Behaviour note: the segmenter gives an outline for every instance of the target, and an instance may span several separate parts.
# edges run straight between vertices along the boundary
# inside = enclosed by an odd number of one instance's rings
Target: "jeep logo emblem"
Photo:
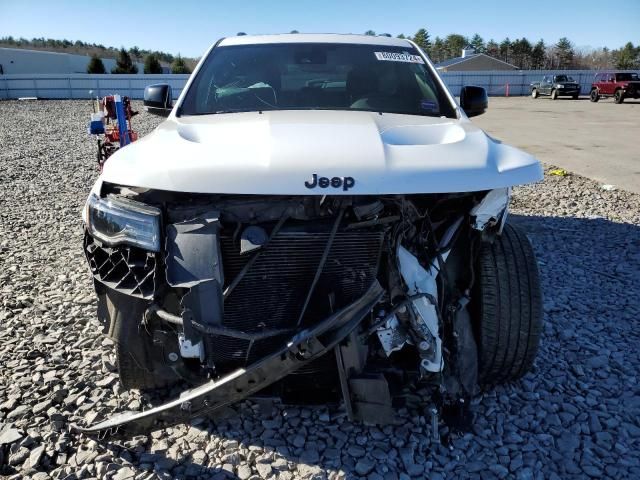
[[[355,179],[352,177],[334,177],[330,178],[326,177],[319,177],[315,172],[312,176],[311,181],[305,181],[305,187],[309,189],[313,189],[317,187],[324,188],[332,187],[335,188],[342,188],[344,192],[352,188],[355,184]]]

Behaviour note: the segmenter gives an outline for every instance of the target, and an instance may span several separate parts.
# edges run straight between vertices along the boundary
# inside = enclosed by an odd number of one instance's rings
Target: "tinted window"
[[[639,81],[638,74],[634,73],[617,73],[616,76],[617,81]]]
[[[181,108],[181,115],[196,115],[233,112],[301,109],[358,110],[419,115],[455,117],[455,110],[414,48],[345,44],[320,44],[308,43],[226,46],[215,48],[203,64],[187,93]]]
[[[564,82],[568,81],[568,77],[565,75],[559,75],[555,77],[557,82]]]

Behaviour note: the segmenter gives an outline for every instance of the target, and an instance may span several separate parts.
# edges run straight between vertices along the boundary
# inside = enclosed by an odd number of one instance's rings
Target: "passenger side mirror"
[[[144,104],[145,110],[152,114],[164,116],[168,116],[172,109],[172,88],[167,84],[156,84],[145,87],[144,96]]]
[[[488,97],[485,89],[477,86],[465,86],[461,89],[460,96],[460,105],[468,117],[471,117],[483,114],[488,107]]]

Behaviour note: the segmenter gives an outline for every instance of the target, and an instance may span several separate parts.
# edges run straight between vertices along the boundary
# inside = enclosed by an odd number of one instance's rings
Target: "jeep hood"
[[[197,193],[318,195],[331,194],[394,194],[458,192],[484,190],[534,182],[542,179],[542,167],[534,157],[491,138],[468,120],[352,111],[271,111],[177,117],[166,120],[152,133],[115,153],[106,163],[100,180],[116,184],[164,190]],[[355,184],[347,190],[332,186],[308,188],[315,173],[317,177],[352,177]]]

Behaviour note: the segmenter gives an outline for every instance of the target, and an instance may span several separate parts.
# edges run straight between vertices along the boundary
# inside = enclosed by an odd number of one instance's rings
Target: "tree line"
[[[134,62],[144,62],[144,73],[163,73],[162,64],[170,65],[171,73],[190,73],[198,59],[184,58],[179,55],[175,56],[166,52],[143,49],[135,46],[128,49],[111,47],[106,47],[101,44],[83,42],[79,40],[71,41],[66,39],[60,40],[42,37],[29,39],[6,36],[0,38],[0,47],[21,48],[87,55],[92,56],[86,72],[91,73],[107,73],[101,58],[115,58],[117,63],[116,67],[110,73],[137,73],[138,69]]]
[[[398,35],[398,38],[409,38],[421,47],[435,63],[460,56],[463,48],[470,46],[478,53],[483,53],[516,66],[521,69],[640,69],[640,45],[636,46],[630,41],[618,49],[611,50],[606,47],[591,49],[579,49],[566,37],[561,38],[554,44],[547,44],[541,39],[534,43],[525,38],[514,39],[506,38],[499,42],[492,39],[486,41],[477,33],[469,37],[456,33],[441,37],[437,36],[433,39],[426,28],[421,28],[412,36]],[[111,73],[137,73],[138,70],[134,62],[144,61],[144,73],[163,73],[162,64],[170,64],[171,73],[190,73],[197,63],[197,59],[185,58],[164,52],[141,49],[135,46],[128,49],[109,47],[99,44],[76,41],[39,38],[25,39],[27,38],[0,37],[0,46],[19,48],[26,48],[91,55],[87,73],[107,73],[100,58],[116,58],[117,64]],[[373,30],[367,30],[365,35],[377,35]],[[296,29],[290,33],[299,33]],[[246,35],[243,31],[237,35]]]
[[[116,65],[111,71],[112,74],[134,74],[138,73],[138,68],[132,59],[131,55],[123,48],[119,50],[116,60]],[[144,57],[144,68],[143,70],[145,74],[163,74],[163,68],[157,55],[152,52]],[[170,70],[172,74],[186,74],[191,73],[191,68],[186,64],[185,60],[179,55],[173,59]],[[91,58],[87,67],[87,73],[96,74],[105,74],[106,70],[101,58],[94,54]]]
[[[463,48],[470,46],[478,53],[483,53],[526,70],[551,69],[640,69],[640,45],[636,46],[629,42],[619,49],[611,50],[606,47],[582,50],[577,48],[568,38],[564,37],[554,44],[547,44],[541,39],[534,43],[525,38],[512,40],[508,37],[499,42],[492,39],[486,41],[477,33],[470,37],[459,34],[450,34],[443,38],[436,36],[433,40],[427,29],[421,28],[412,36],[407,37],[401,33],[397,38],[409,38],[422,48],[435,63],[460,56]],[[373,30],[367,30],[365,35],[377,35]]]

